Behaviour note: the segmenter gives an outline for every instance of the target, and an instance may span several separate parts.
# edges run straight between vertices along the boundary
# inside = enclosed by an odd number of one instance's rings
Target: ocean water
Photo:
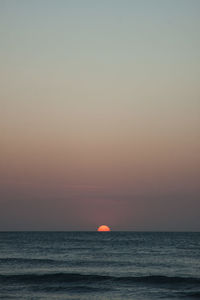
[[[0,299],[64,299],[133,299],[137,300],[166,299],[200,299],[200,233],[135,232],[116,232],[0,232]]]

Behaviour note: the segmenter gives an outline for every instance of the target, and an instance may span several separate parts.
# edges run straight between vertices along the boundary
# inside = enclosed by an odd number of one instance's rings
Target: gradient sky
[[[83,0],[47,0],[0,0],[0,113],[1,135],[0,158],[0,230],[96,230],[97,225],[106,224],[116,230],[200,230],[200,0],[136,0]]]

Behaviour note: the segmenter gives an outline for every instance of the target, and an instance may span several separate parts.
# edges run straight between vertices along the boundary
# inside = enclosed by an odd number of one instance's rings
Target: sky
[[[100,224],[106,224],[113,230],[159,231],[200,231],[200,34],[200,1],[196,0],[83,0],[0,0],[0,185],[0,230],[95,230]]]

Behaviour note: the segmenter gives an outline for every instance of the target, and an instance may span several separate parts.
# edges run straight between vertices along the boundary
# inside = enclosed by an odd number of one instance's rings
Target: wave
[[[118,266],[130,266],[130,262],[128,260],[126,261],[120,262],[117,260],[103,260],[105,261],[99,260],[87,260],[79,259],[81,260],[73,259],[67,259],[57,260],[53,259],[37,258],[21,258],[10,257],[8,258],[0,258],[0,265],[4,264],[15,265],[13,264],[28,265],[35,265],[33,266],[41,265],[46,265],[53,266],[51,265],[60,266],[88,266],[96,266],[100,267],[111,266],[113,267]]]
[[[57,260],[49,259],[44,259],[28,258],[9,257],[7,258],[0,258],[0,264],[3,263],[41,263],[39,264],[44,263],[58,263],[58,261]]]
[[[43,284],[44,283],[85,283],[112,282],[128,283],[132,284],[136,283],[153,284],[168,284],[172,285],[183,284],[183,285],[188,284],[194,284],[192,285],[200,284],[200,278],[194,277],[174,277],[155,275],[144,276],[130,277],[132,276],[126,277],[120,277],[104,275],[81,274],[75,273],[49,273],[44,274],[22,274],[4,275],[0,275],[0,282],[5,283],[3,282],[11,283],[15,282],[33,283]]]

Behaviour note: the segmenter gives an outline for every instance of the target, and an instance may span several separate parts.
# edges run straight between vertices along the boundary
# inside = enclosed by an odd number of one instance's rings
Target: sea
[[[33,300],[46,299],[67,299],[79,300],[92,299],[119,299],[149,300],[156,299],[200,299],[200,233],[196,232],[119,232],[115,231],[107,232],[75,232],[0,232],[0,299],[29,299]]]

